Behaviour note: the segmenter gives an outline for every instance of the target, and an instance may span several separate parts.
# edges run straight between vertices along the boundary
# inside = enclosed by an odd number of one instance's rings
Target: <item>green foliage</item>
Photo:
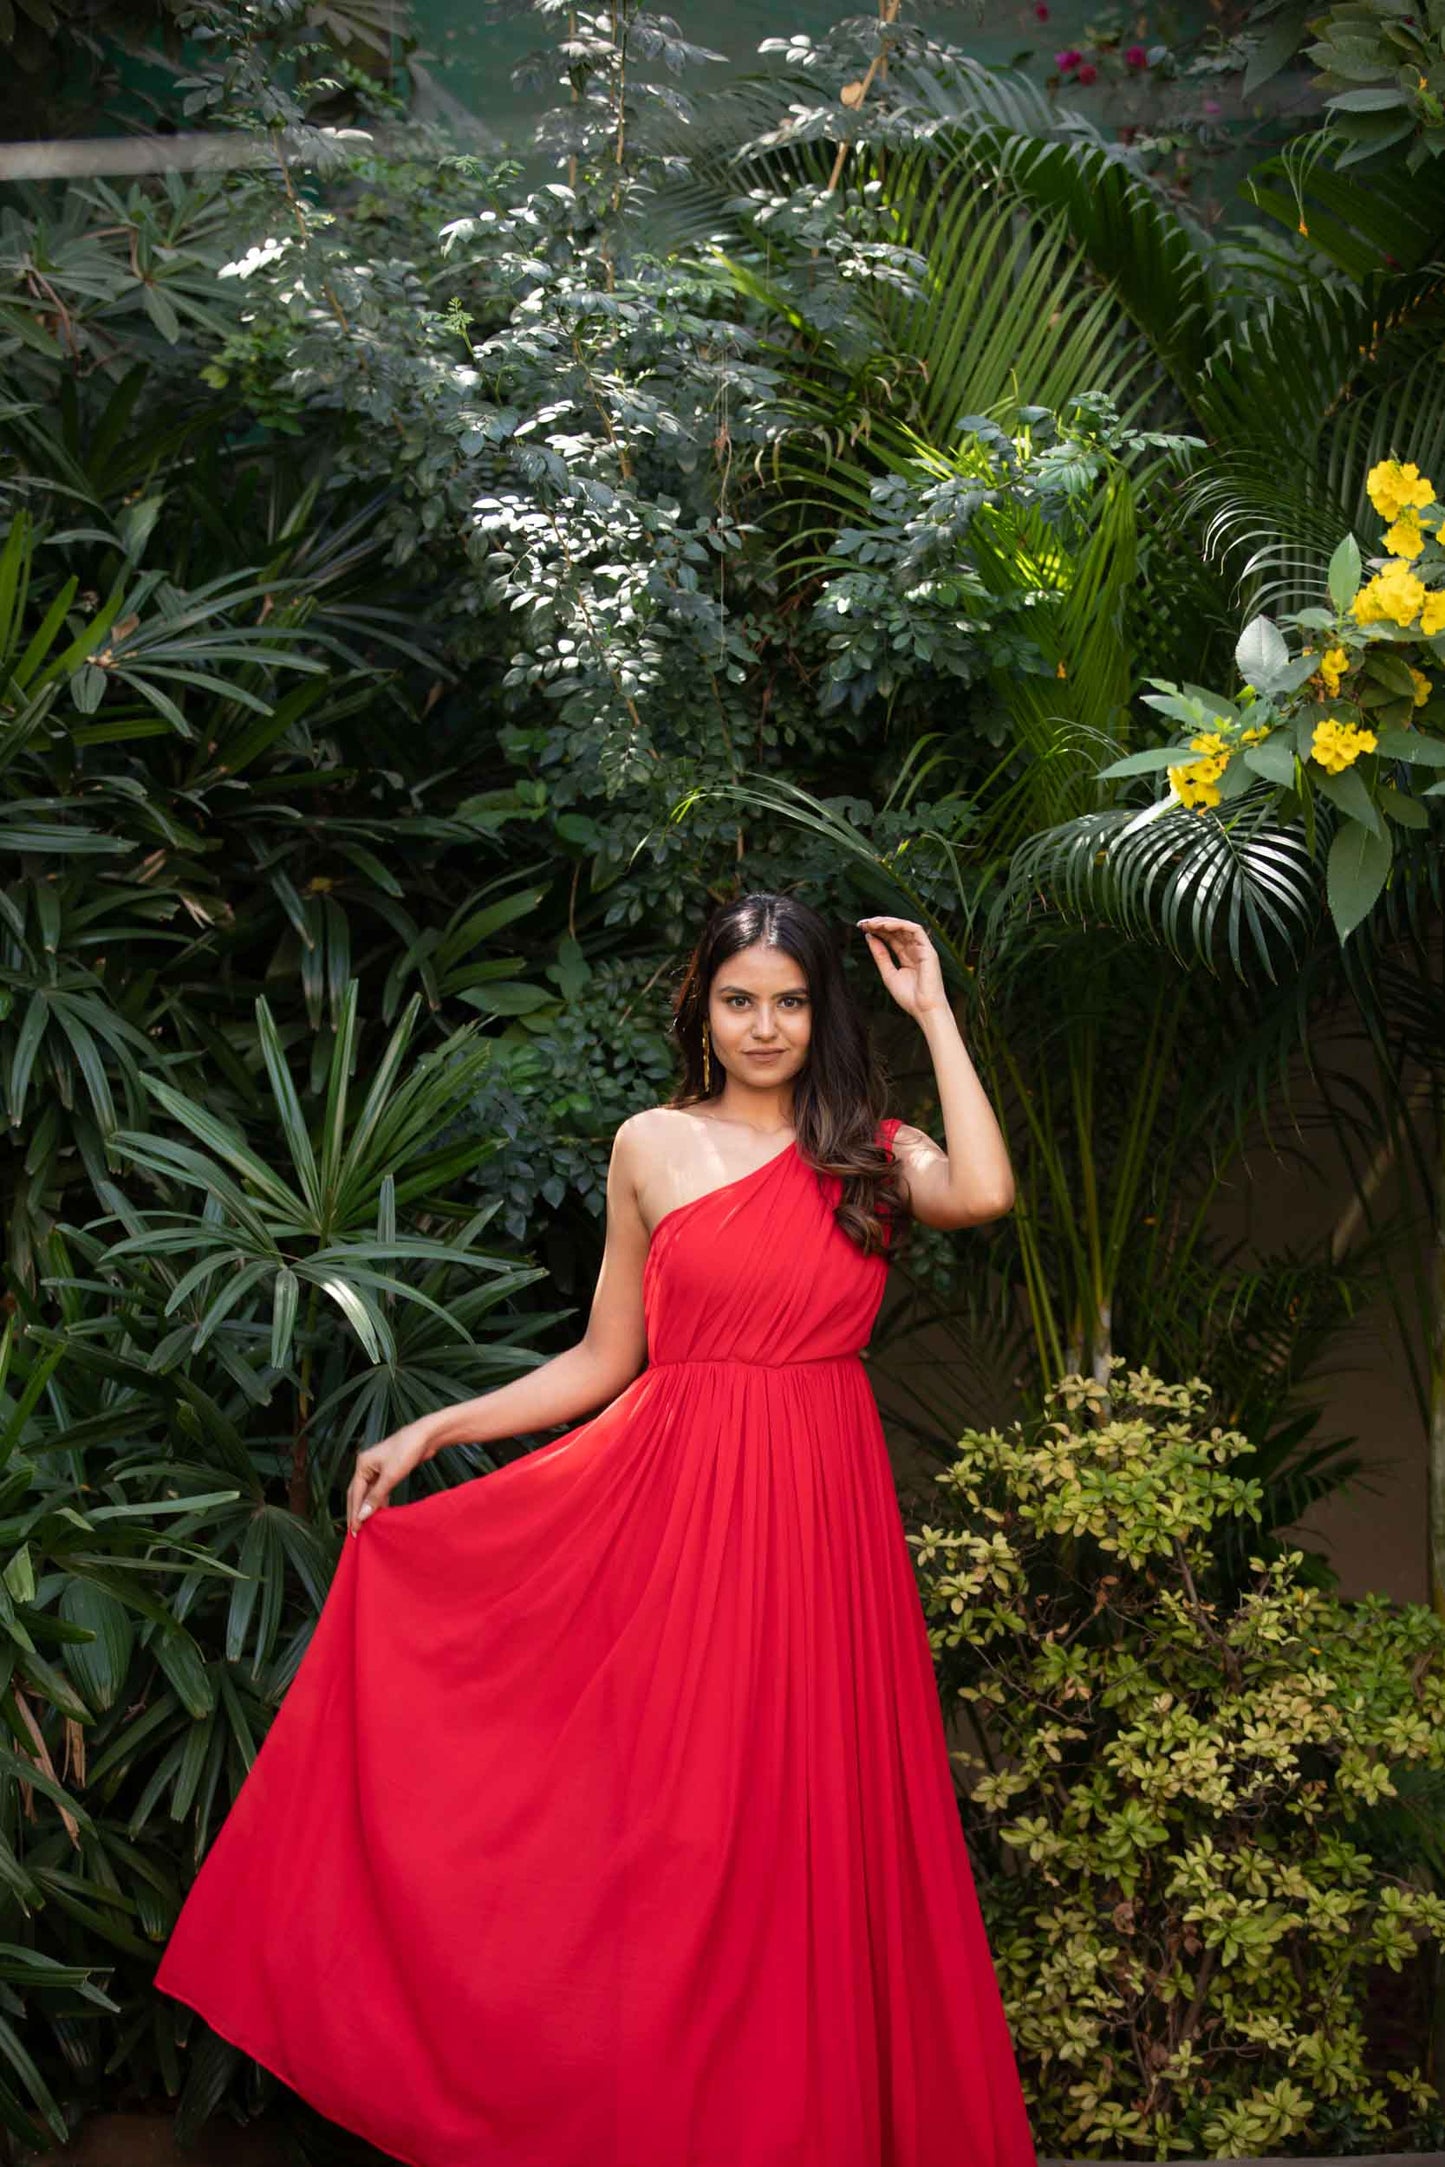
[[[58,193],[16,190],[0,209],[0,324],[9,392],[43,396],[58,389],[54,371],[64,366],[112,377],[145,359],[161,367],[186,334],[224,335],[230,312],[214,278],[228,221],[225,203],[213,188],[193,187],[170,173],[152,187],[121,190],[101,179],[76,184]]]
[[[164,1193],[198,1191],[207,1208],[199,1219],[191,1207],[124,1216],[129,1230],[99,1261],[153,1266],[166,1283],[165,1316],[181,1318],[150,1359],[164,1371],[220,1336],[216,1357],[249,1397],[264,1405],[272,1389],[263,1372],[298,1377],[298,1423],[291,1503],[302,1514],[312,1507],[308,1458],[313,1360],[328,1336],[321,1305],[331,1303],[373,1368],[372,1387],[358,1404],[369,1444],[428,1405],[426,1393],[407,1388],[397,1311],[413,1304],[462,1343],[469,1336],[458,1310],[397,1272],[404,1263],[489,1270],[498,1277],[492,1303],[536,1277],[471,1247],[491,1211],[470,1215],[444,1239],[397,1232],[397,1212],[429,1198],[431,1215],[461,1216],[441,1200],[493,1147],[490,1139],[456,1133],[480,1077],[497,1055],[487,1041],[462,1033],[404,1068],[421,1001],[415,995],[377,1062],[354,1116],[349,1105],[358,1047],[356,983],[343,996],[337,1032],[316,1085],[323,1100],[319,1138],[311,1134],[274,1020],[264,999],[257,1001],[257,1036],[291,1172],[282,1178],[233,1126],[156,1078],[144,1079],[160,1108],[189,1138],[118,1131],[113,1146],[127,1160],[158,1178]],[[339,1424],[337,1444],[352,1443],[355,1419]],[[340,1470],[328,1466],[320,1490],[329,1492]],[[261,1315],[269,1319],[260,1371]]]
[[[360,1038],[354,982],[344,994],[340,1026],[315,1085],[297,1076],[263,1000],[256,1034],[269,1105],[246,1133],[150,1073],[143,1083],[161,1111],[157,1128],[114,1139],[148,1198],[105,1184],[106,1219],[53,1233],[40,1295],[20,1299],[0,1351],[0,1440],[5,1498],[0,1705],[16,1742],[0,1774],[0,1878],[36,2075],[27,2092],[60,2136],[59,2102],[98,2096],[118,2065],[135,2084],[180,2090],[186,2015],[148,1991],[156,1950],[301,1658],[333,1573],[339,1536],[332,1509],[355,1452],[423,1409],[480,1393],[539,1359],[531,1343],[553,1318],[516,1300],[541,1274],[485,1238],[496,1205],[467,1210],[452,1193],[461,1174],[494,1146],[462,1124],[480,1073],[500,1054],[476,1029],[408,1060],[420,1003],[415,997],[370,1076],[357,1075]],[[469,1445],[420,1470],[415,1482],[431,1490],[498,1464]],[[205,2054],[190,2057],[184,2096],[189,2114],[216,2074]],[[33,2140],[35,2127],[0,2081],[0,2118]],[[57,2091],[56,2053],[69,2073]]]
[[[982,1755],[965,1750],[968,1825],[985,1852],[1010,1862],[983,1890],[992,1948],[1029,2087],[1040,2149],[1141,2158],[1254,2156],[1278,2149],[1385,2150],[1439,2141],[1440,2097],[1415,2063],[1383,2059],[1366,2042],[1371,1975],[1411,1964],[1422,1947],[1445,1944],[1445,1899],[1387,1860],[1389,1814],[1438,1814],[1445,1791],[1445,1620],[1374,1596],[1349,1605],[1299,1579],[1300,1552],[1253,1560],[1244,1586],[1221,1589],[1212,1552],[1226,1523],[1258,1521],[1260,1495],[1247,1438],[1216,1420],[1202,1380],[1174,1386],[1115,1361],[1107,1385],[1067,1374],[1047,1393],[1047,1417],[1009,1431],[967,1431],[939,1479],[947,1509],[912,1538],[941,1679],[972,1719]]]
[[[1351,277],[1322,266],[1302,217],[1281,234],[1211,235],[1148,180],[1138,160],[1082,126],[1063,132],[1041,99],[1010,95],[975,68],[916,71],[911,80],[931,110],[925,130],[894,91],[885,119],[853,149],[844,189],[818,175],[786,198],[797,224],[805,198],[867,197],[875,230],[916,266],[911,281],[862,288],[841,331],[825,275],[820,306],[810,297],[808,254],[769,237],[766,276],[743,229],[738,283],[787,325],[793,526],[782,559],[812,569],[840,530],[872,547],[871,501],[883,549],[908,562],[892,475],[945,472],[978,419],[1010,429],[1029,402],[1063,415],[1079,392],[1106,403],[1130,430],[1144,414],[1157,425],[1135,442],[1167,446],[1170,457],[1131,463],[1138,527],[1104,550],[1104,493],[1080,515],[1096,555],[1073,615],[1049,643],[1069,674],[1069,697],[1048,700],[1038,671],[1012,668],[1006,638],[989,700],[968,703],[1051,768],[1080,723],[1123,752],[1143,658],[1174,652],[1193,678],[1208,681],[1232,603],[1222,576],[1237,552],[1256,591],[1275,536],[1302,607],[1315,599],[1310,560],[1325,534],[1327,559],[1364,486],[1360,454],[1385,458],[1405,413],[1424,407],[1419,456],[1432,457],[1441,380],[1437,354],[1412,327],[1416,307],[1431,308],[1427,271],[1397,272],[1386,224],[1372,252],[1349,251]],[[1378,899],[1394,841],[1419,808],[1381,815],[1359,866],[1316,851],[1317,823],[1240,764],[1231,836],[1214,823],[1163,818],[1151,833],[1134,810],[1058,801],[1047,813],[1048,832],[1022,838],[1017,887],[1214,958],[1223,935],[1237,969],[1306,953],[1324,905],[1339,928]],[[942,537],[936,608],[926,588],[913,612],[872,576],[838,590],[853,618],[852,585],[881,609],[860,640],[858,691],[908,675],[917,707],[954,692],[994,633],[969,548],[950,553]],[[751,147],[752,173],[808,169],[811,140],[805,114]],[[1026,598],[1037,581],[1041,538],[1020,521],[993,588]],[[1183,442],[1210,446],[1182,487],[1169,471]],[[733,210],[758,212],[768,190],[757,182]],[[1284,219],[1283,193],[1268,188],[1255,199]],[[1325,242],[1340,229],[1333,202]]]
[[[580,1308],[590,1301],[593,1251],[564,1213],[573,1199],[599,1228],[605,1214],[606,1141],[638,1104],[655,1104],[669,1096],[675,1071],[674,1049],[652,997],[656,968],[647,957],[587,960],[577,942],[565,938],[545,975],[556,982],[564,998],[556,1011],[536,1020],[525,1044],[508,1046],[508,1060],[484,1073],[473,1102],[475,1122],[484,1134],[506,1137],[506,1147],[478,1167],[473,1183],[483,1197],[498,1201],[498,1224],[517,1240],[534,1238],[540,1208],[552,1215],[547,1257],[556,1287]]]
[[[12,1142],[5,1175],[10,1259],[27,1278],[66,1187],[102,1178],[119,1105],[136,1118],[138,1080],[160,1028],[173,1035],[171,1059],[218,1061],[232,1091],[239,1081],[225,1037],[230,974],[286,972],[316,1029],[327,1012],[333,1029],[356,949],[386,1010],[419,975],[436,1010],[457,1001],[496,1014],[523,1006],[510,963],[477,951],[537,896],[526,888],[489,911],[457,904],[435,932],[426,922],[447,850],[490,846],[486,810],[441,819],[418,810],[414,783],[385,772],[349,787],[337,752],[363,695],[386,718],[386,681],[356,641],[384,650],[394,637],[386,615],[330,601],[344,569],[305,528],[292,528],[264,572],[225,573],[192,589],[128,562],[120,538],[99,532],[85,569],[38,582],[32,515],[19,513],[0,552],[0,651],[8,758],[0,782],[0,842],[14,870],[0,892],[0,1049]],[[88,605],[80,582],[95,576]]]
[[[761,885],[778,845],[708,811],[682,829],[668,815],[696,778],[733,779],[750,764],[867,767],[866,729],[829,727],[817,713],[803,650],[816,643],[781,601],[771,545],[752,514],[764,491],[759,465],[786,424],[774,405],[775,376],[721,266],[652,259],[617,220],[635,171],[579,164],[574,177],[524,191],[513,169],[442,159],[419,130],[404,156],[358,155],[349,187],[279,199],[246,182],[237,201],[246,241],[221,269],[241,300],[237,323],[208,369],[209,379],[293,435],[326,426],[330,485],[377,493],[370,531],[404,579],[447,595],[449,646],[505,787],[478,797],[573,871],[601,928],[680,930],[695,880],[754,856]]]
[[[848,696],[856,704],[923,684],[935,698],[940,681],[988,681],[994,692],[988,735],[995,745],[1030,731],[1035,719],[1017,681],[1024,676],[1052,679],[1049,703],[1064,713],[1039,720],[1059,724],[1076,709],[1075,682],[1086,713],[1072,718],[1107,732],[1130,688],[1126,673],[1108,669],[1089,645],[1101,629],[1115,630],[1100,588],[1099,545],[1116,519],[1121,530],[1110,582],[1117,591],[1133,570],[1132,500],[1121,478],[1145,450],[1177,455],[1199,441],[1127,429],[1104,394],[1076,394],[1059,416],[1038,405],[1020,408],[1012,433],[981,415],[964,416],[946,453],[920,442],[907,466],[872,483],[867,524],[843,526],[830,545],[814,612],[829,630],[826,703]]]
[[[1424,18],[1403,0],[1348,0],[1311,20],[1316,42],[1304,48],[1321,72],[1316,84],[1342,146],[1336,165],[1341,170],[1374,160],[1405,143],[1404,164],[1413,173],[1445,151],[1445,19],[1426,2]]]

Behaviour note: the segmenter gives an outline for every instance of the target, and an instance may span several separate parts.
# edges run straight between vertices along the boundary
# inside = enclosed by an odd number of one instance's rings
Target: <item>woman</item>
[[[947,1148],[882,1113],[882,1082],[825,921],[785,895],[749,895],[712,915],[675,1004],[685,1083],[671,1102],[625,1120],[611,1150],[604,1257],[585,1334],[574,1347],[500,1389],[422,1419],[359,1455],[347,1499],[348,1538],[304,1660],[175,1926],[156,1980],[335,2121],[417,2167],[1034,2167],[1021,2088],[963,1841],[924,1621],[873,1394],[861,1359],[904,1211],[932,1227],[963,1228],[1006,1212],[1014,1194],[1005,1144],[946,1002],[937,956],[919,925],[887,916],[858,921],[886,987],[924,1032],[933,1060]],[[397,1483],[440,1448],[574,1421],[591,1418],[483,1478],[392,1508]]]

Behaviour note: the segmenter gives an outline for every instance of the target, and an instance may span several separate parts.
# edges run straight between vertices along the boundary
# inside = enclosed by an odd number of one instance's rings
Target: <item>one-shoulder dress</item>
[[[1020,2076],[965,1847],[922,1605],[863,1352],[884,1292],[888,1255],[864,1256],[833,1219],[840,1182],[811,1168],[794,1142],[757,1169],[663,1215],[643,1269],[648,1366],[598,1414],[500,1470],[376,1514],[346,1540],[305,1655],[172,1928],[155,1981],[331,2120],[413,2167],[1036,2167]]]

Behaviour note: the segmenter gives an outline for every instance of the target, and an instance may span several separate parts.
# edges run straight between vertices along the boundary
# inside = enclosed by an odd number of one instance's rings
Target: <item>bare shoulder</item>
[[[699,1157],[702,1130],[712,1125],[709,1116],[696,1116],[684,1109],[656,1106],[636,1111],[618,1127],[613,1158],[616,1181],[626,1185],[632,1208],[649,1230],[671,1206],[688,1198],[706,1172],[706,1160]]]
[[[621,1122],[615,1134],[613,1150],[613,1164],[634,1183],[660,1165],[681,1164],[689,1147],[688,1138],[696,1133],[697,1120],[684,1110],[663,1106],[654,1106],[636,1111]]]
[[[612,1147],[611,1162],[613,1170],[630,1179],[646,1161],[651,1150],[655,1148],[656,1131],[653,1118],[661,1109],[652,1108],[638,1111],[624,1118],[615,1131]]]
[[[665,1162],[666,1149],[659,1124],[667,1122],[668,1109],[648,1107],[623,1118],[615,1130],[610,1153],[606,1185],[609,1239],[615,1238],[626,1244],[634,1240],[645,1248],[650,1222],[650,1197],[659,1161]]]
[[[695,1128],[695,1118],[684,1110],[663,1106],[654,1106],[636,1111],[620,1123],[614,1143],[629,1157],[644,1157],[665,1150]]]

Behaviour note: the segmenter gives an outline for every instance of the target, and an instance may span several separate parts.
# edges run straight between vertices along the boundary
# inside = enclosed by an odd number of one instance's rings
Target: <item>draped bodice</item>
[[[886,1283],[887,1254],[864,1256],[832,1216],[843,1187],[839,1177],[816,1172],[792,1143],[761,1166],[665,1213],[654,1229],[642,1276],[649,1364],[732,1362],[771,1367],[834,1360],[862,1352],[874,1322]],[[880,1125],[879,1139],[890,1151],[898,1122],[891,1118]]]

